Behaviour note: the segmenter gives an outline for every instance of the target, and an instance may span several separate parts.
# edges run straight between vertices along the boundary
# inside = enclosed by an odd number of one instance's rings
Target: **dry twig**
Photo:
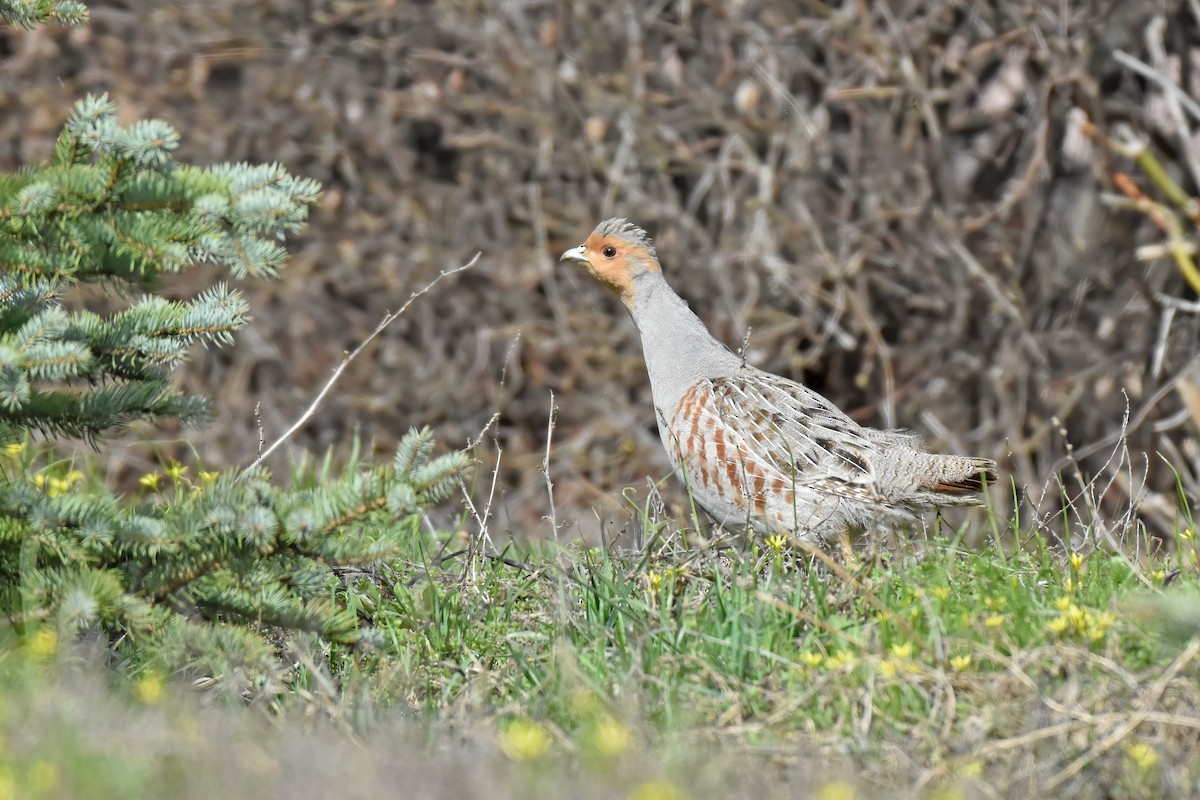
[[[306,410],[286,432],[252,462],[243,472],[244,475],[259,466],[277,449],[294,435],[314,415],[316,410],[352,361],[358,357],[371,342],[406,312],[415,300],[428,292],[443,279],[471,268],[478,262],[482,253],[477,253],[470,261],[456,268],[441,271],[438,275],[421,289],[412,293],[406,302],[395,312],[388,313],[381,321],[373,332],[352,351],[345,354],[329,379]]]

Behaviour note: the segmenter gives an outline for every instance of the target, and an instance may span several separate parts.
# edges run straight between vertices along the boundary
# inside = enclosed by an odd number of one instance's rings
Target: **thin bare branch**
[[[329,379],[306,410],[286,432],[252,462],[243,472],[243,475],[261,465],[271,454],[288,440],[314,416],[316,410],[348,367],[364,350],[372,341],[407,311],[414,301],[428,292],[443,279],[464,271],[474,266],[481,257],[481,253],[477,253],[470,261],[456,268],[441,271],[438,275],[421,289],[412,293],[406,302],[395,312],[388,313],[381,321],[374,331],[352,351],[345,354]]]

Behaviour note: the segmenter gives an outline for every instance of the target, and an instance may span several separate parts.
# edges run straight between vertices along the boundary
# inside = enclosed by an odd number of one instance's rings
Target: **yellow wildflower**
[[[591,746],[598,754],[610,758],[618,756],[625,752],[628,748],[632,737],[628,728],[610,715],[604,714],[596,723],[589,738]]]
[[[931,589],[931,593],[939,600],[947,600],[950,596],[950,591],[949,587],[939,586]]]
[[[206,485],[212,485],[216,481],[220,474],[219,471],[206,471],[200,470],[199,475],[202,482]]]
[[[513,720],[502,733],[499,739],[500,747],[509,758],[518,761],[528,761],[538,759],[548,751],[552,743],[551,735],[543,726],[532,720],[525,718],[519,718]]]
[[[990,628],[995,628],[1003,626],[1005,624],[1006,620],[1005,616],[1001,614],[991,614],[984,619],[984,626]]]
[[[1083,554],[1076,552],[1072,552],[1069,556],[1069,562],[1072,569],[1075,573],[1082,573],[1085,569],[1085,564]]]
[[[660,588],[663,582],[663,576],[655,570],[649,570],[646,575],[648,586],[651,592],[657,592]]]
[[[1158,760],[1158,755],[1154,748],[1148,744],[1139,742],[1127,746],[1126,750],[1126,754],[1133,763],[1142,771],[1148,771],[1156,765]]]
[[[2,451],[5,456],[10,457],[14,457],[20,454],[24,451],[26,446],[24,442],[15,442],[3,446]]]
[[[138,682],[135,689],[135,692],[139,700],[146,705],[155,705],[161,700],[164,690],[164,681],[160,676],[154,673],[147,673]]]
[[[151,490],[157,490],[161,475],[156,470],[155,472],[147,473],[140,477],[138,483],[142,486]]]
[[[766,539],[767,546],[775,553],[781,553],[787,545],[787,540],[784,536],[776,534],[771,536]]]
[[[830,655],[827,659],[827,663],[830,669],[835,670],[854,665],[857,660],[854,655],[844,651]]]
[[[1046,629],[1051,633],[1059,635],[1066,631],[1070,624],[1068,619],[1064,616],[1060,615],[1048,621],[1045,625]]]
[[[172,461],[164,470],[165,474],[173,480],[171,481],[177,481],[186,475],[188,467],[177,461]]]
[[[1083,630],[1086,624],[1088,617],[1088,612],[1076,605],[1073,605],[1064,612],[1064,615],[1076,630]]]
[[[799,659],[805,665],[811,668],[818,666],[824,661],[824,657],[822,653],[811,651],[807,651],[800,654]]]
[[[886,678],[892,678],[896,676],[897,672],[896,664],[891,659],[885,659],[879,663],[879,671],[882,676]]]
[[[854,786],[847,782],[843,781],[833,781],[822,786],[817,789],[813,796],[815,800],[854,800],[858,796]]]
[[[1060,611],[1065,611],[1073,605],[1072,597],[1064,595],[1054,601],[1054,606]]]
[[[895,643],[890,648],[891,653],[897,658],[902,659],[907,659],[911,658],[913,651],[913,647],[911,642],[904,642],[902,643]]]
[[[57,636],[54,630],[47,628],[40,628],[30,639],[28,643],[29,652],[36,658],[45,658],[54,654],[57,649]]]
[[[972,658],[971,654],[962,654],[950,657],[950,665],[952,669],[958,672],[964,671],[969,668],[972,662]]]
[[[1093,613],[1088,615],[1086,625],[1086,631],[1089,639],[1095,642],[1104,639],[1109,628],[1116,623],[1116,617],[1110,612],[1106,612]]]
[[[684,794],[667,779],[659,779],[640,784],[630,795],[630,800],[683,800]]]

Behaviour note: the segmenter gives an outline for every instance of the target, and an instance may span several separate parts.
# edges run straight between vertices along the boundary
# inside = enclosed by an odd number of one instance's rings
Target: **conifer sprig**
[[[221,265],[238,277],[276,277],[288,258],[279,241],[301,229],[321,191],[318,183],[291,175],[280,165],[220,164],[206,169],[175,163],[173,154],[179,143],[178,133],[164,122],[147,119],[122,128],[116,121],[116,106],[105,96],[90,96],[77,103],[56,142],[53,163],[0,177],[0,418],[0,441],[13,441],[24,428],[93,439],[108,428],[138,418],[174,418],[192,425],[208,418],[207,400],[177,394],[168,385],[170,371],[185,360],[194,343],[230,344],[234,333],[249,321],[248,309],[239,292],[221,283],[189,301],[170,301],[152,295],[106,317],[87,310],[66,312],[62,297],[78,281],[130,282],[152,288],[159,275],[207,262]]]

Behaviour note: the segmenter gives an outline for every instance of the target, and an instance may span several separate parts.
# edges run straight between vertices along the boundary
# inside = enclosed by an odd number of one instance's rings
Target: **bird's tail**
[[[942,455],[931,455],[927,480],[921,483],[918,490],[926,501],[936,506],[982,505],[982,500],[978,495],[996,479],[996,465],[994,461],[984,458]]]

